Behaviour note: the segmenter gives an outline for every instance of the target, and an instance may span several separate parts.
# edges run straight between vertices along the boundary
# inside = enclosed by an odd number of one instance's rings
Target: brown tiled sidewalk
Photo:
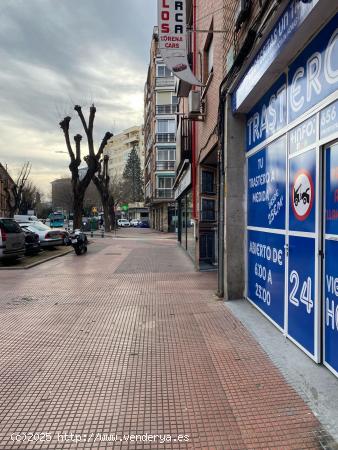
[[[251,336],[223,304],[213,298],[214,274],[200,274],[193,271],[191,262],[176,245],[174,241],[159,239],[139,241],[106,239],[92,244],[86,256],[80,257],[71,254],[25,272],[1,272],[0,315],[0,450],[89,448],[120,449],[321,449],[321,427],[307,406],[283,378]],[[40,433],[21,443],[14,442],[16,434],[23,440],[27,432]],[[117,435],[118,442],[107,442],[104,432],[112,438]],[[148,437],[134,436],[127,441],[127,435],[143,435]],[[151,444],[149,434],[162,436],[153,438]]]

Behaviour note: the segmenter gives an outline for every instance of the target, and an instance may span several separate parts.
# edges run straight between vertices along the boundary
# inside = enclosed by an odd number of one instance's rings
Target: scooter
[[[74,248],[76,255],[80,255],[87,252],[87,248],[88,240],[86,234],[79,230],[76,230],[70,235],[69,240],[70,245]]]

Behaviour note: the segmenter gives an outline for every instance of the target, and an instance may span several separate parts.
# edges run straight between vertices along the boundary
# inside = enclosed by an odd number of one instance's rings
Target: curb
[[[37,261],[32,263],[25,266],[19,267],[0,267],[0,271],[3,270],[24,270],[29,269],[42,264],[46,262],[50,261],[59,257],[65,256],[73,251],[73,248],[72,248],[61,254],[55,255],[54,255],[40,261]]]

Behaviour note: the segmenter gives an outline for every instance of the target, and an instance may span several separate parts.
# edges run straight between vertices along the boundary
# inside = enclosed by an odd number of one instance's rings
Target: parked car
[[[53,230],[46,225],[39,222],[31,222],[27,223],[21,224],[21,228],[38,234],[40,242],[40,247],[48,247],[62,245],[66,242],[64,242],[65,239],[64,234],[67,233],[63,230]]]
[[[21,229],[19,225],[14,219],[10,218],[0,218],[0,259],[15,259],[24,255],[25,251],[25,234]]]
[[[132,219],[130,222],[130,226],[135,227],[137,227],[141,221],[138,219]]]
[[[20,224],[20,223],[24,223],[38,221],[39,219],[34,215],[14,215],[14,220]]]
[[[139,228],[150,228],[149,222],[146,220],[141,220],[139,224],[138,225]]]
[[[37,233],[27,230],[23,230],[25,234],[25,255],[34,255],[40,252],[41,249],[40,244],[39,236]]]
[[[128,227],[130,226],[130,222],[126,219],[118,219],[117,224],[119,225],[117,226],[124,227]]]

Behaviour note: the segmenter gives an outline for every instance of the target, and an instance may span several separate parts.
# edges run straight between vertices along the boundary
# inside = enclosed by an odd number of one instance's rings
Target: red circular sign
[[[291,193],[291,202],[293,211],[296,218],[300,221],[304,221],[308,217],[311,212],[313,204],[314,196],[314,184],[311,176],[309,172],[304,169],[300,169],[296,174],[292,186]]]

